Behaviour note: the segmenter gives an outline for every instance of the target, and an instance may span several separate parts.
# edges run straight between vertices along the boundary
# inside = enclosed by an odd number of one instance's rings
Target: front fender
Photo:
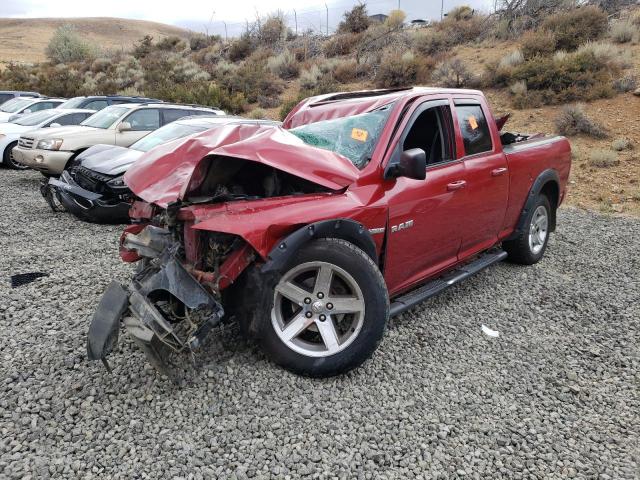
[[[350,242],[362,249],[374,262],[378,264],[376,245],[371,235],[365,226],[358,222],[348,219],[336,219],[317,222],[298,229],[279,242],[269,253],[267,262],[261,268],[262,272],[279,271],[291,257],[296,252],[304,245],[310,241],[319,238],[340,238]]]

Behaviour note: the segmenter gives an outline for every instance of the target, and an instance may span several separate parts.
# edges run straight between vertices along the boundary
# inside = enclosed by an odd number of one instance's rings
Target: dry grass
[[[76,32],[85,40],[95,44],[104,50],[130,50],[134,43],[147,34],[153,36],[156,41],[174,34],[186,39],[191,35],[187,30],[177,27],[148,21],[101,17],[91,18],[57,19],[49,18],[18,19],[6,18],[0,20],[0,63],[16,62],[33,63],[46,60],[45,49],[56,28],[64,24],[70,24],[74,26]]]

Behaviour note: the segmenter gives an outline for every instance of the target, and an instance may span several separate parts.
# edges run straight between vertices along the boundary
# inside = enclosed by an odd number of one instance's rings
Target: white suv
[[[89,147],[98,144],[107,144],[127,147],[154,130],[185,116],[202,115],[224,115],[224,112],[218,109],[187,105],[156,103],[146,104],[123,104],[110,106],[99,111],[77,126],[53,128],[31,132],[20,137],[18,144],[13,150],[13,156],[15,160],[47,175],[60,175],[70,160]]]

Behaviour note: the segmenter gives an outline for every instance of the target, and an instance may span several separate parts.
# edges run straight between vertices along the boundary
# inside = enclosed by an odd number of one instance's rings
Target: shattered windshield
[[[317,122],[288,130],[293,134],[309,145],[335,152],[349,159],[358,169],[362,169],[368,163],[393,106],[393,102],[373,111],[357,115],[341,118]]]

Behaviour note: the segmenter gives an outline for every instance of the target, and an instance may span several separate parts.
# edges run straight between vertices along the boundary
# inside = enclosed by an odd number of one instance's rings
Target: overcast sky
[[[262,16],[279,9],[286,15],[290,25],[294,25],[294,9],[296,10],[299,30],[311,29],[326,29],[326,14],[324,2],[317,0],[235,0],[231,1],[209,0],[181,0],[177,1],[143,0],[108,0],[102,1],[80,0],[0,0],[0,17],[73,17],[106,16],[149,20],[182,26],[201,31],[207,28],[210,32],[224,33],[223,21],[227,23],[229,35],[235,34],[246,20],[254,21],[257,13]],[[488,10],[492,4],[492,0],[400,0],[400,6],[408,15],[408,19],[420,18],[439,19],[442,1],[446,12],[456,5],[467,4],[479,9]],[[358,0],[326,0],[329,10],[329,31],[335,28],[345,10],[356,4]],[[370,14],[387,12],[398,7],[398,0],[371,0],[366,2]]]

